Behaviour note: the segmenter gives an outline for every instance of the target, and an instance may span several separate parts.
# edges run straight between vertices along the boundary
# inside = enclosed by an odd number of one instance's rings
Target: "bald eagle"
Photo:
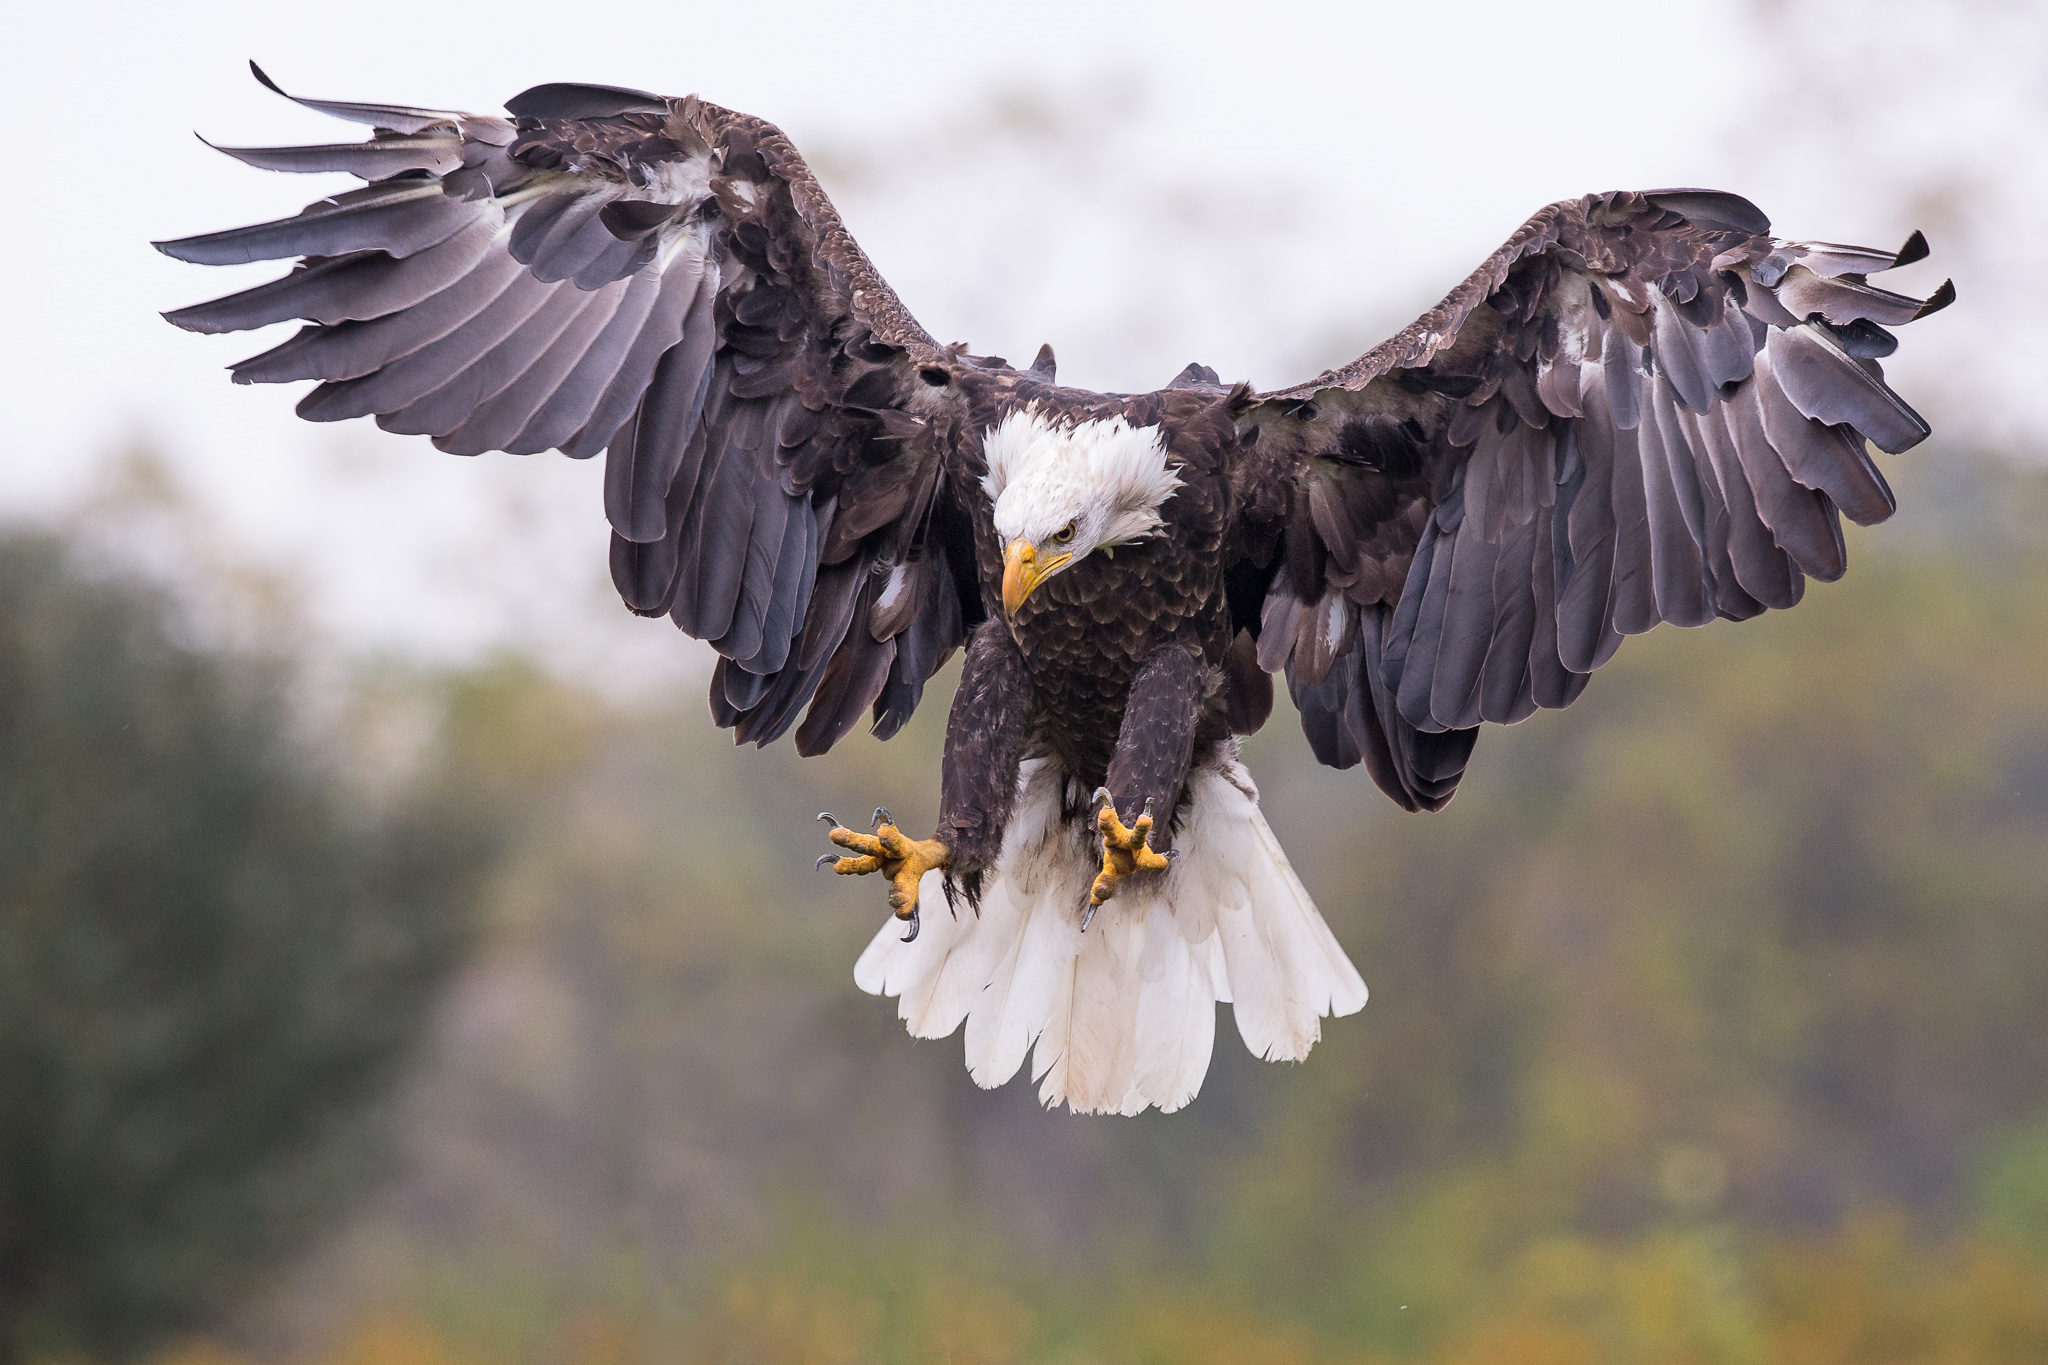
[[[1929,429],[1881,378],[1893,327],[1945,306],[1871,286],[1866,277],[1927,254],[1917,232],[1896,252],[1773,238],[1765,215],[1736,195],[1694,189],[1599,193],[1542,208],[1435,308],[1358,359],[1288,389],[1260,393],[1194,364],[1158,392],[1108,395],[1058,385],[1050,348],[1025,367],[932,340],[869,263],[797,151],[772,124],[709,103],[612,87],[550,83],[519,94],[501,116],[310,99],[298,103],[374,129],[361,143],[220,150],[259,169],[350,173],[368,182],[279,221],[157,244],[176,259],[218,265],[298,257],[284,278],[166,315],[200,333],[304,321],[292,338],[232,368],[237,383],[317,381],[296,410],[315,422],[366,416],[452,453],[604,453],[611,575],[626,605],[713,644],[710,710],[738,739],[821,755],[862,719],[892,737],[956,648],[965,658],[947,728],[935,834],[913,839],[879,808],[867,833],[826,818],[837,873],[882,875],[893,912],[854,969],[861,988],[895,996],[914,1036],[964,1035],[973,1080],[1000,1086],[1031,1056],[1043,1103],[1127,1114],[1186,1105],[1207,1073],[1220,1001],[1256,1056],[1296,1060],[1367,992],[1264,821],[1236,742],[1267,720],[1281,672],[1318,760],[1366,771],[1404,809],[1435,811],[1452,798],[1482,725],[1569,704],[1628,634],[1782,609],[1845,569],[1840,520],[1883,521],[1895,503],[1865,444],[1903,452]]]

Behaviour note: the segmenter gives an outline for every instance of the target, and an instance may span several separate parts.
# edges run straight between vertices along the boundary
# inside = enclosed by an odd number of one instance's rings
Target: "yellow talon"
[[[895,915],[911,925],[904,941],[914,940],[919,930],[919,885],[925,872],[948,867],[951,853],[939,839],[915,840],[907,837],[893,824],[885,808],[876,809],[872,836],[839,825],[828,813],[819,818],[832,826],[827,837],[834,843],[851,851],[851,856],[826,855],[818,861],[820,868],[828,864],[839,875],[864,875],[879,871],[893,884],[888,900]]]
[[[1154,825],[1152,800],[1148,799],[1143,812],[1132,825],[1126,826],[1121,822],[1109,793],[1104,788],[1096,796],[1104,803],[1096,819],[1103,841],[1102,869],[1091,886],[1088,910],[1082,922],[1085,930],[1096,909],[1116,894],[1120,881],[1140,871],[1164,871],[1178,855],[1176,851],[1158,852],[1149,847],[1149,835]]]

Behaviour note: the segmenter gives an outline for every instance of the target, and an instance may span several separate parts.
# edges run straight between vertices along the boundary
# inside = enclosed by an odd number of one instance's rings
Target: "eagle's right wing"
[[[508,101],[509,118],[405,107],[300,99],[298,103],[375,129],[369,141],[306,147],[221,149],[264,170],[348,172],[369,182],[284,220],[157,244],[175,258],[209,265],[301,257],[285,278],[167,315],[188,330],[225,333],[300,318],[309,324],[284,343],[232,367],[237,383],[318,380],[297,411],[319,422],[371,415],[388,431],[429,435],[446,452],[607,452],[605,491],[615,585],[634,612],[668,616],[723,655],[711,686],[715,717],[764,744],[805,716],[796,743],[805,754],[825,751],[872,707],[878,731],[893,733],[981,608],[966,525],[949,495],[941,447],[926,421],[941,398],[918,381],[918,368],[946,361],[852,240],[801,157],[773,125],[705,103],[607,87],[547,84]]]

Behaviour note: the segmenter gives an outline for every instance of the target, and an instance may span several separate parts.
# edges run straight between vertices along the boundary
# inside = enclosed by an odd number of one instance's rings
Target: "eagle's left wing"
[[[967,527],[930,425],[948,399],[917,375],[952,358],[919,327],[854,243],[798,152],[772,124],[703,102],[598,86],[546,85],[507,101],[510,117],[307,99],[299,103],[374,128],[368,141],[304,147],[221,149],[265,170],[348,172],[368,182],[279,221],[158,244],[172,257],[211,265],[300,257],[282,279],[167,315],[189,330],[225,333],[299,318],[308,324],[285,342],[232,368],[238,382],[318,381],[297,411],[321,422],[370,415],[388,431],[428,435],[445,452],[608,452],[604,492],[614,582],[631,610],[669,617],[722,655],[711,684],[714,717],[762,744],[796,724],[799,751],[823,752],[870,711],[885,737],[906,720],[928,679],[982,611]]]
[[[1250,398],[1238,418],[1243,443],[1233,473],[1246,533],[1230,578],[1233,610],[1268,672],[1284,669],[1314,752],[1339,768],[1365,761],[1381,788],[1410,809],[1440,807],[1454,792],[1481,721],[1515,723],[1538,708],[1568,705],[1629,633],[1750,616],[1798,601],[1807,575],[1830,581],[1845,569],[1838,512],[1863,525],[1889,517],[1893,498],[1864,445],[1902,452],[1928,434],[1926,424],[1884,384],[1877,360],[1896,346],[1886,327],[1911,321],[1952,301],[1949,284],[1925,302],[1873,287],[1865,277],[1927,254],[1918,233],[1898,252],[1773,240],[1767,219],[1744,199],[1707,190],[1601,194],[1544,208],[1433,311],[1358,360],[1291,389]]]

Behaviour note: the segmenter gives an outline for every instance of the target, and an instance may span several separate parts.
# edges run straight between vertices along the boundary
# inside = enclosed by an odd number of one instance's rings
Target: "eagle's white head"
[[[992,503],[994,527],[1005,545],[1004,608],[1012,616],[1037,585],[1095,552],[1113,553],[1114,547],[1154,536],[1165,525],[1161,507],[1182,482],[1169,460],[1159,427],[1133,427],[1120,416],[1065,425],[1033,404],[1010,413],[983,438],[987,472],[982,484]]]

